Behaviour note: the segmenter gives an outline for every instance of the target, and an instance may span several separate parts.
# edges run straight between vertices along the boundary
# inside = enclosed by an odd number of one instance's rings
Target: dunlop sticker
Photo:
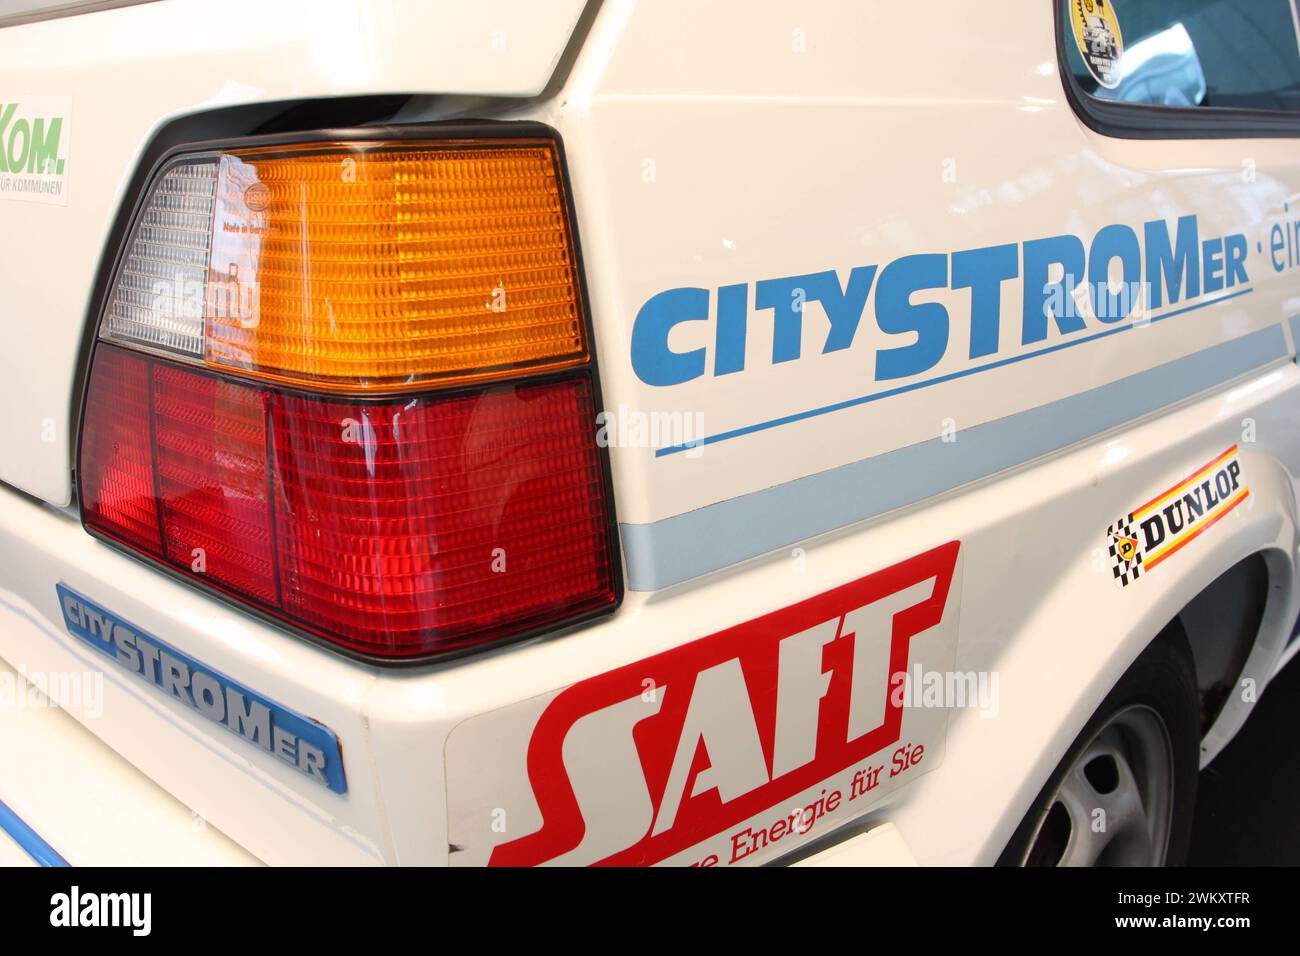
[[[1235,445],[1198,470],[1109,526],[1106,531],[1114,578],[1121,587],[1126,587],[1189,544],[1248,497],[1250,493],[1242,475]]]

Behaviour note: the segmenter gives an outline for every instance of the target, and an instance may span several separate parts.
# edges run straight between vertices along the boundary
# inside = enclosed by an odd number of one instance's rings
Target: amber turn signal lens
[[[460,141],[333,143],[223,153],[219,158],[205,313],[204,361],[210,366],[320,389],[399,389],[415,385],[484,380],[517,371],[562,368],[584,363],[587,352],[573,241],[556,145],[548,140],[504,140],[487,143]]]

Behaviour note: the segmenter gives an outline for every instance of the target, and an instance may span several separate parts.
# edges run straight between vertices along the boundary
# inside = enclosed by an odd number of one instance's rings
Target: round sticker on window
[[[1112,0],[1070,0],[1071,20],[1075,39],[1082,57],[1090,72],[1101,86],[1112,89],[1118,86],[1120,78],[1118,66],[1123,52],[1123,40],[1118,20],[1114,10]]]

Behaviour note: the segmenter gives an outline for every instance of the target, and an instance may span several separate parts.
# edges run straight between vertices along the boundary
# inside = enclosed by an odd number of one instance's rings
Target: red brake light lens
[[[176,367],[156,363],[152,365],[153,444],[165,558],[172,564],[190,569],[264,605],[276,604],[277,589],[266,437],[269,393],[238,383]]]
[[[85,417],[81,480],[87,526],[274,616],[355,652],[392,659],[425,657],[551,624],[613,604],[615,591],[602,464],[590,430],[595,415],[590,381],[583,375],[535,383],[496,385],[446,397],[427,394],[364,402],[269,389],[100,344],[92,370]]]
[[[383,646],[387,641],[418,642],[420,634],[437,633],[444,648],[469,636],[540,617],[545,622],[569,614],[576,605],[599,606],[612,592],[601,466],[587,424],[594,419],[590,386],[584,378],[498,388],[434,401],[408,397],[374,405],[284,393],[277,395],[272,415],[278,552],[285,612],[317,628],[346,636],[358,647]]]
[[[160,535],[149,428],[150,394],[148,365],[121,350],[106,348],[99,350],[86,397],[81,461],[83,514],[88,525],[109,531],[118,540],[156,555],[160,552]],[[91,482],[84,481],[86,474],[95,476]]]

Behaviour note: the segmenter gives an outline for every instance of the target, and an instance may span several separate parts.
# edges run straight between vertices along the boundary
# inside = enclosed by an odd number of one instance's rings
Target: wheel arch
[[[1240,729],[1277,667],[1292,635],[1295,618],[1294,565],[1289,555],[1279,547],[1257,551],[1238,561],[1204,587],[1179,612],[1172,623],[1182,628],[1191,647],[1202,699],[1202,729],[1201,762],[1204,767],[1226,746]]]

